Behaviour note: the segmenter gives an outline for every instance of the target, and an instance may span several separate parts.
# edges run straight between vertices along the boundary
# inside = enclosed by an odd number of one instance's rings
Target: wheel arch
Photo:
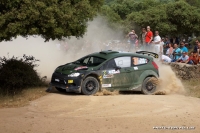
[[[93,72],[87,74],[83,77],[83,81],[84,80],[88,77],[90,76],[96,78],[99,83],[99,91],[101,91],[102,87],[102,76],[97,73]]]
[[[139,79],[140,81],[144,81],[147,77],[153,77],[158,78],[159,77],[156,72],[155,72],[151,70],[147,70],[145,71],[141,74],[141,75]]]

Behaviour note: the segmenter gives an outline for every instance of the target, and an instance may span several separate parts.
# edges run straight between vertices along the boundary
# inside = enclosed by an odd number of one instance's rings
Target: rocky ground
[[[113,93],[113,95],[105,95],[101,94],[94,96],[87,96],[67,93],[63,94],[55,92],[33,101],[27,106],[19,108],[8,108],[0,109],[0,131],[4,133],[64,133],[62,132],[71,133],[145,133],[168,132],[180,133],[184,132],[189,133],[200,133],[200,99],[198,98],[192,97],[185,95],[185,89],[182,85],[179,79],[176,78],[175,74],[168,65],[161,66],[160,67],[159,91],[167,95],[146,95],[135,93],[125,93],[121,94],[117,93]],[[181,71],[182,67],[176,65],[172,66],[177,72]],[[183,68],[186,70],[191,71],[187,68]]]
[[[71,133],[107,133],[105,132],[114,133],[140,133],[171,132],[180,133],[178,132],[196,133],[200,133],[200,99],[176,94],[170,95],[153,95],[131,94],[124,94],[109,96],[87,96],[71,94],[66,94],[52,93],[30,103],[30,105],[22,108],[16,108],[0,109],[0,129],[5,133],[34,133],[38,132],[43,133],[60,133],[64,132]],[[164,128],[162,129],[155,129],[157,128]]]

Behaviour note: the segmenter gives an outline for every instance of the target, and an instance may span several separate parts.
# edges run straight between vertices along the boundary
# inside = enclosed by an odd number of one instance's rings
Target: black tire
[[[157,85],[158,84],[154,82],[158,80],[158,79],[154,77],[147,77],[143,82],[142,86],[142,90],[141,88],[143,94],[150,95],[155,93]]]
[[[58,87],[54,87],[60,92],[66,92],[66,90]]]
[[[91,95],[95,94],[99,91],[100,85],[97,79],[93,77],[89,76],[91,77],[87,77],[83,82],[81,86],[82,93],[85,95]]]

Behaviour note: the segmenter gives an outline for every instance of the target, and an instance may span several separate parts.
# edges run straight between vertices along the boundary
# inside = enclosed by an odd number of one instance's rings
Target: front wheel
[[[155,93],[158,80],[157,78],[153,77],[148,77],[143,81],[142,88],[142,93],[148,95],[154,94]]]
[[[100,86],[98,80],[96,78],[92,77],[87,77],[83,82],[81,86],[82,92],[84,95],[92,95],[98,92]]]

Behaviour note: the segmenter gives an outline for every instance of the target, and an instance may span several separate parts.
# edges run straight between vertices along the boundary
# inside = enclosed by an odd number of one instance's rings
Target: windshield
[[[97,66],[104,62],[106,59],[101,58],[93,56],[89,56],[91,57],[85,57],[78,60],[73,63],[83,65],[90,66]]]

